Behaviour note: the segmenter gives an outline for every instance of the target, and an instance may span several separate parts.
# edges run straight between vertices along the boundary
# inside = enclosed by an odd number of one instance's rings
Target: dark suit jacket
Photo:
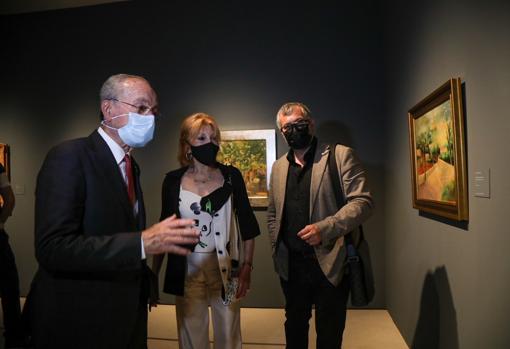
[[[89,137],[68,141],[55,147],[48,153],[37,178],[35,213],[35,250],[39,268],[33,282],[29,297],[32,328],[36,348],[127,348],[140,315],[140,308],[147,300],[145,293],[145,263],[141,259],[141,232],[145,227],[145,215],[142,193],[138,184],[136,189],[139,202],[139,215],[135,217],[120,170],[109,147],[95,130]],[[138,166],[134,165],[135,175],[139,175]]]

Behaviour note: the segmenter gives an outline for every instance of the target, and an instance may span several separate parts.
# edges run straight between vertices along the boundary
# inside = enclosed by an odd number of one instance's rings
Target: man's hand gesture
[[[181,245],[197,244],[200,232],[194,228],[194,220],[190,219],[178,219],[175,214],[166,219],[150,227],[142,232],[142,237],[146,254],[152,254],[171,253],[181,255],[188,255],[191,251]]]

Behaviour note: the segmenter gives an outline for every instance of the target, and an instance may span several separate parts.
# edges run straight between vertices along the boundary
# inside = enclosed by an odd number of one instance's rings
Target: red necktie
[[[134,184],[133,172],[132,167],[132,162],[131,158],[127,153],[124,158],[125,164],[125,168],[127,179],[127,188],[129,200],[132,205],[134,205],[136,200]]]

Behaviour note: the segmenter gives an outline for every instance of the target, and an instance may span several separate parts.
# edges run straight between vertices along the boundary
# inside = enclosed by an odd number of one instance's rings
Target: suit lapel
[[[130,203],[124,180],[118,165],[109,147],[96,130],[88,138],[92,151],[91,153],[94,158],[92,162],[95,166],[96,170],[101,173],[104,180],[108,183],[107,187],[111,189],[128,216],[129,217],[134,220],[134,216],[132,207]]]
[[[275,195],[274,197],[279,198],[277,202],[276,213],[276,217],[280,217],[280,223],[283,216],[283,208],[285,200],[286,186],[288,173],[289,163],[287,159],[287,155],[284,155],[281,161],[277,162],[279,166],[274,170],[278,170],[274,177],[277,179]]]
[[[311,218],[312,216],[319,189],[320,188],[326,167],[328,156],[329,150],[329,146],[317,145],[312,172],[310,190],[310,209],[309,213]]]

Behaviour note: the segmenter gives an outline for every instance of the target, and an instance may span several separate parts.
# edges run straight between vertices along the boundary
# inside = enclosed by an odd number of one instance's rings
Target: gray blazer
[[[370,216],[373,208],[373,200],[367,185],[365,172],[355,155],[353,149],[342,145],[338,145],[335,152],[336,160],[347,204],[339,210],[336,201],[331,180],[328,171],[328,155],[330,150],[328,145],[318,145],[316,151],[312,168],[310,191],[310,222],[317,225],[320,230],[322,243],[314,247],[320,266],[325,275],[332,284],[338,285],[344,273],[345,261],[344,235],[352,231],[355,243],[359,238],[359,232],[356,228]],[[274,266],[276,271],[282,279],[288,280],[288,250],[279,237],[285,199],[286,186],[289,163],[285,154],[273,164],[270,184],[268,214],[268,228],[272,247]]]

